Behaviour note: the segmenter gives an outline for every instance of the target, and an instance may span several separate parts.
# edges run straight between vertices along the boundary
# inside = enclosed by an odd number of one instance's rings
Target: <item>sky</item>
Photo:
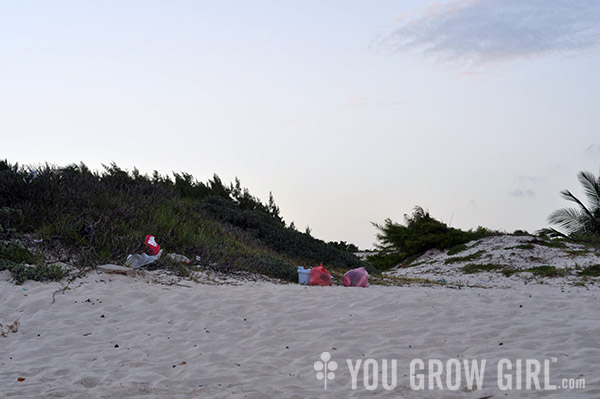
[[[202,182],[217,174],[227,183],[238,177],[251,193],[266,202],[271,191],[285,221],[326,241],[348,241],[362,248],[373,248],[377,231],[372,223],[383,223],[386,217],[401,223],[417,204],[451,226],[466,229],[482,226],[511,232],[517,229],[533,231],[547,226],[546,218],[553,210],[570,205],[558,195],[563,188],[583,197],[576,175],[582,170],[600,173],[600,1],[554,0],[456,0],[435,2],[407,0],[171,1],[0,1],[0,158],[25,165],[85,163],[94,170],[112,162],[130,171],[134,167],[145,173],[189,172]]]

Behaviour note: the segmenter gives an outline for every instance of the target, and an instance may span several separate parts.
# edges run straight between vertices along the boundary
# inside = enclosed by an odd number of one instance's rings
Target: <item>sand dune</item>
[[[53,294],[62,285],[29,282],[22,286],[13,285],[5,273],[0,284],[0,322],[4,326],[19,320],[19,329],[0,339],[0,382],[2,397],[34,398],[45,397],[87,398],[249,398],[364,397],[374,393],[365,389],[361,372],[355,391],[346,359],[397,359],[397,386],[389,392],[379,384],[375,392],[382,397],[443,398],[522,397],[600,397],[598,362],[600,355],[598,292],[575,287],[562,290],[545,286],[532,286],[526,290],[472,289],[455,290],[442,287],[371,287],[367,289],[336,287],[309,287],[261,282],[236,285],[211,285],[188,283],[189,287],[148,283],[146,278],[93,274],[74,281],[64,293]],[[411,389],[408,375],[410,361],[418,358],[427,359],[488,359],[482,390],[415,390]],[[550,380],[558,384],[563,378],[585,378],[585,389],[545,391],[500,391],[494,364],[500,359],[557,359],[551,364]],[[314,365],[322,352],[329,352],[339,366],[325,391],[323,381],[317,379]]]
[[[595,290],[594,279],[588,283],[578,275],[582,268],[600,264],[600,250],[573,243],[562,243],[563,247],[548,247],[546,242],[532,236],[518,236],[502,235],[489,237],[467,244],[467,249],[453,255],[448,255],[448,251],[430,250],[414,261],[410,267],[400,267],[386,274],[394,276],[429,279],[435,281],[442,279],[452,286],[464,286],[516,288],[522,289],[531,284],[541,284],[559,287],[582,285]],[[495,265],[517,271],[513,275],[505,276],[500,271],[466,274],[461,268],[470,265]],[[564,272],[564,276],[553,278],[537,275],[527,271],[529,268],[550,266]]]

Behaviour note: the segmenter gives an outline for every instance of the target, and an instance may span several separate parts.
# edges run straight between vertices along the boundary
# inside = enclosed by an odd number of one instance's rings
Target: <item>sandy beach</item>
[[[521,289],[452,289],[444,287],[372,287],[367,288],[317,287],[260,282],[231,285],[207,285],[184,281],[177,285],[156,284],[141,276],[130,277],[93,272],[71,283],[68,290],[54,294],[65,284],[28,282],[21,286],[14,285],[5,271],[0,276],[0,322],[6,337],[0,337],[0,384],[3,397],[34,398],[44,397],[85,398],[259,398],[362,397],[369,396],[423,398],[492,398],[509,397],[600,398],[600,380],[597,367],[600,356],[599,316],[600,291],[587,288],[534,285]],[[444,373],[441,387],[427,388],[427,370],[423,371],[425,388],[416,390],[410,386],[410,363],[420,358],[427,367],[429,359],[439,359],[445,366],[450,359],[487,361],[481,389],[466,387],[464,370],[459,390],[449,390]],[[540,389],[523,389],[501,390],[498,385],[497,363],[506,358],[515,366],[518,359],[535,359],[541,364]],[[384,388],[381,375],[373,392],[366,388],[363,369],[359,369],[354,390],[351,365],[371,359],[369,373],[376,361],[382,374],[382,359],[397,361],[397,384],[391,391]],[[314,365],[325,351],[338,366],[325,389]],[[561,381],[585,381],[585,388],[562,389]],[[545,371],[555,389],[543,389]],[[373,379],[367,379],[367,385],[372,389]],[[18,319],[18,327],[7,328]],[[550,366],[544,370],[545,359]]]
[[[413,399],[600,398],[600,110],[600,0],[282,1],[163,0],[159,1],[9,1],[0,1],[0,334],[0,399],[291,399],[404,398]]]

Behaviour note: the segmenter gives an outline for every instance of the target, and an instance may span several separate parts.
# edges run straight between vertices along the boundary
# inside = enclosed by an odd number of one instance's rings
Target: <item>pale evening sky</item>
[[[600,1],[535,0],[379,1],[31,1],[0,1],[0,158],[26,165],[84,163],[95,170],[113,161],[123,168],[165,173],[187,171],[203,182],[216,173],[227,183],[238,177],[251,193],[266,201],[271,190],[285,220],[303,230],[308,224],[317,238],[352,242],[363,248],[373,246],[376,230],[369,224],[389,218],[399,221],[417,204],[429,210],[433,216],[458,228],[535,229],[547,226],[545,219],[552,210],[568,205],[557,193],[566,187],[580,194],[576,173],[585,169],[597,174],[600,169]]]

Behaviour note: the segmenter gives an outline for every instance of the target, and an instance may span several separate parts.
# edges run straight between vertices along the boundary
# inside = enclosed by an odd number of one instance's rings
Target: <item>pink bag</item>
[[[332,281],[331,274],[324,268],[322,264],[320,266],[312,268],[309,275],[309,285],[332,286]]]
[[[354,269],[350,270],[346,273],[344,275],[342,279],[343,285],[346,287],[368,287],[368,273],[364,267]]]

